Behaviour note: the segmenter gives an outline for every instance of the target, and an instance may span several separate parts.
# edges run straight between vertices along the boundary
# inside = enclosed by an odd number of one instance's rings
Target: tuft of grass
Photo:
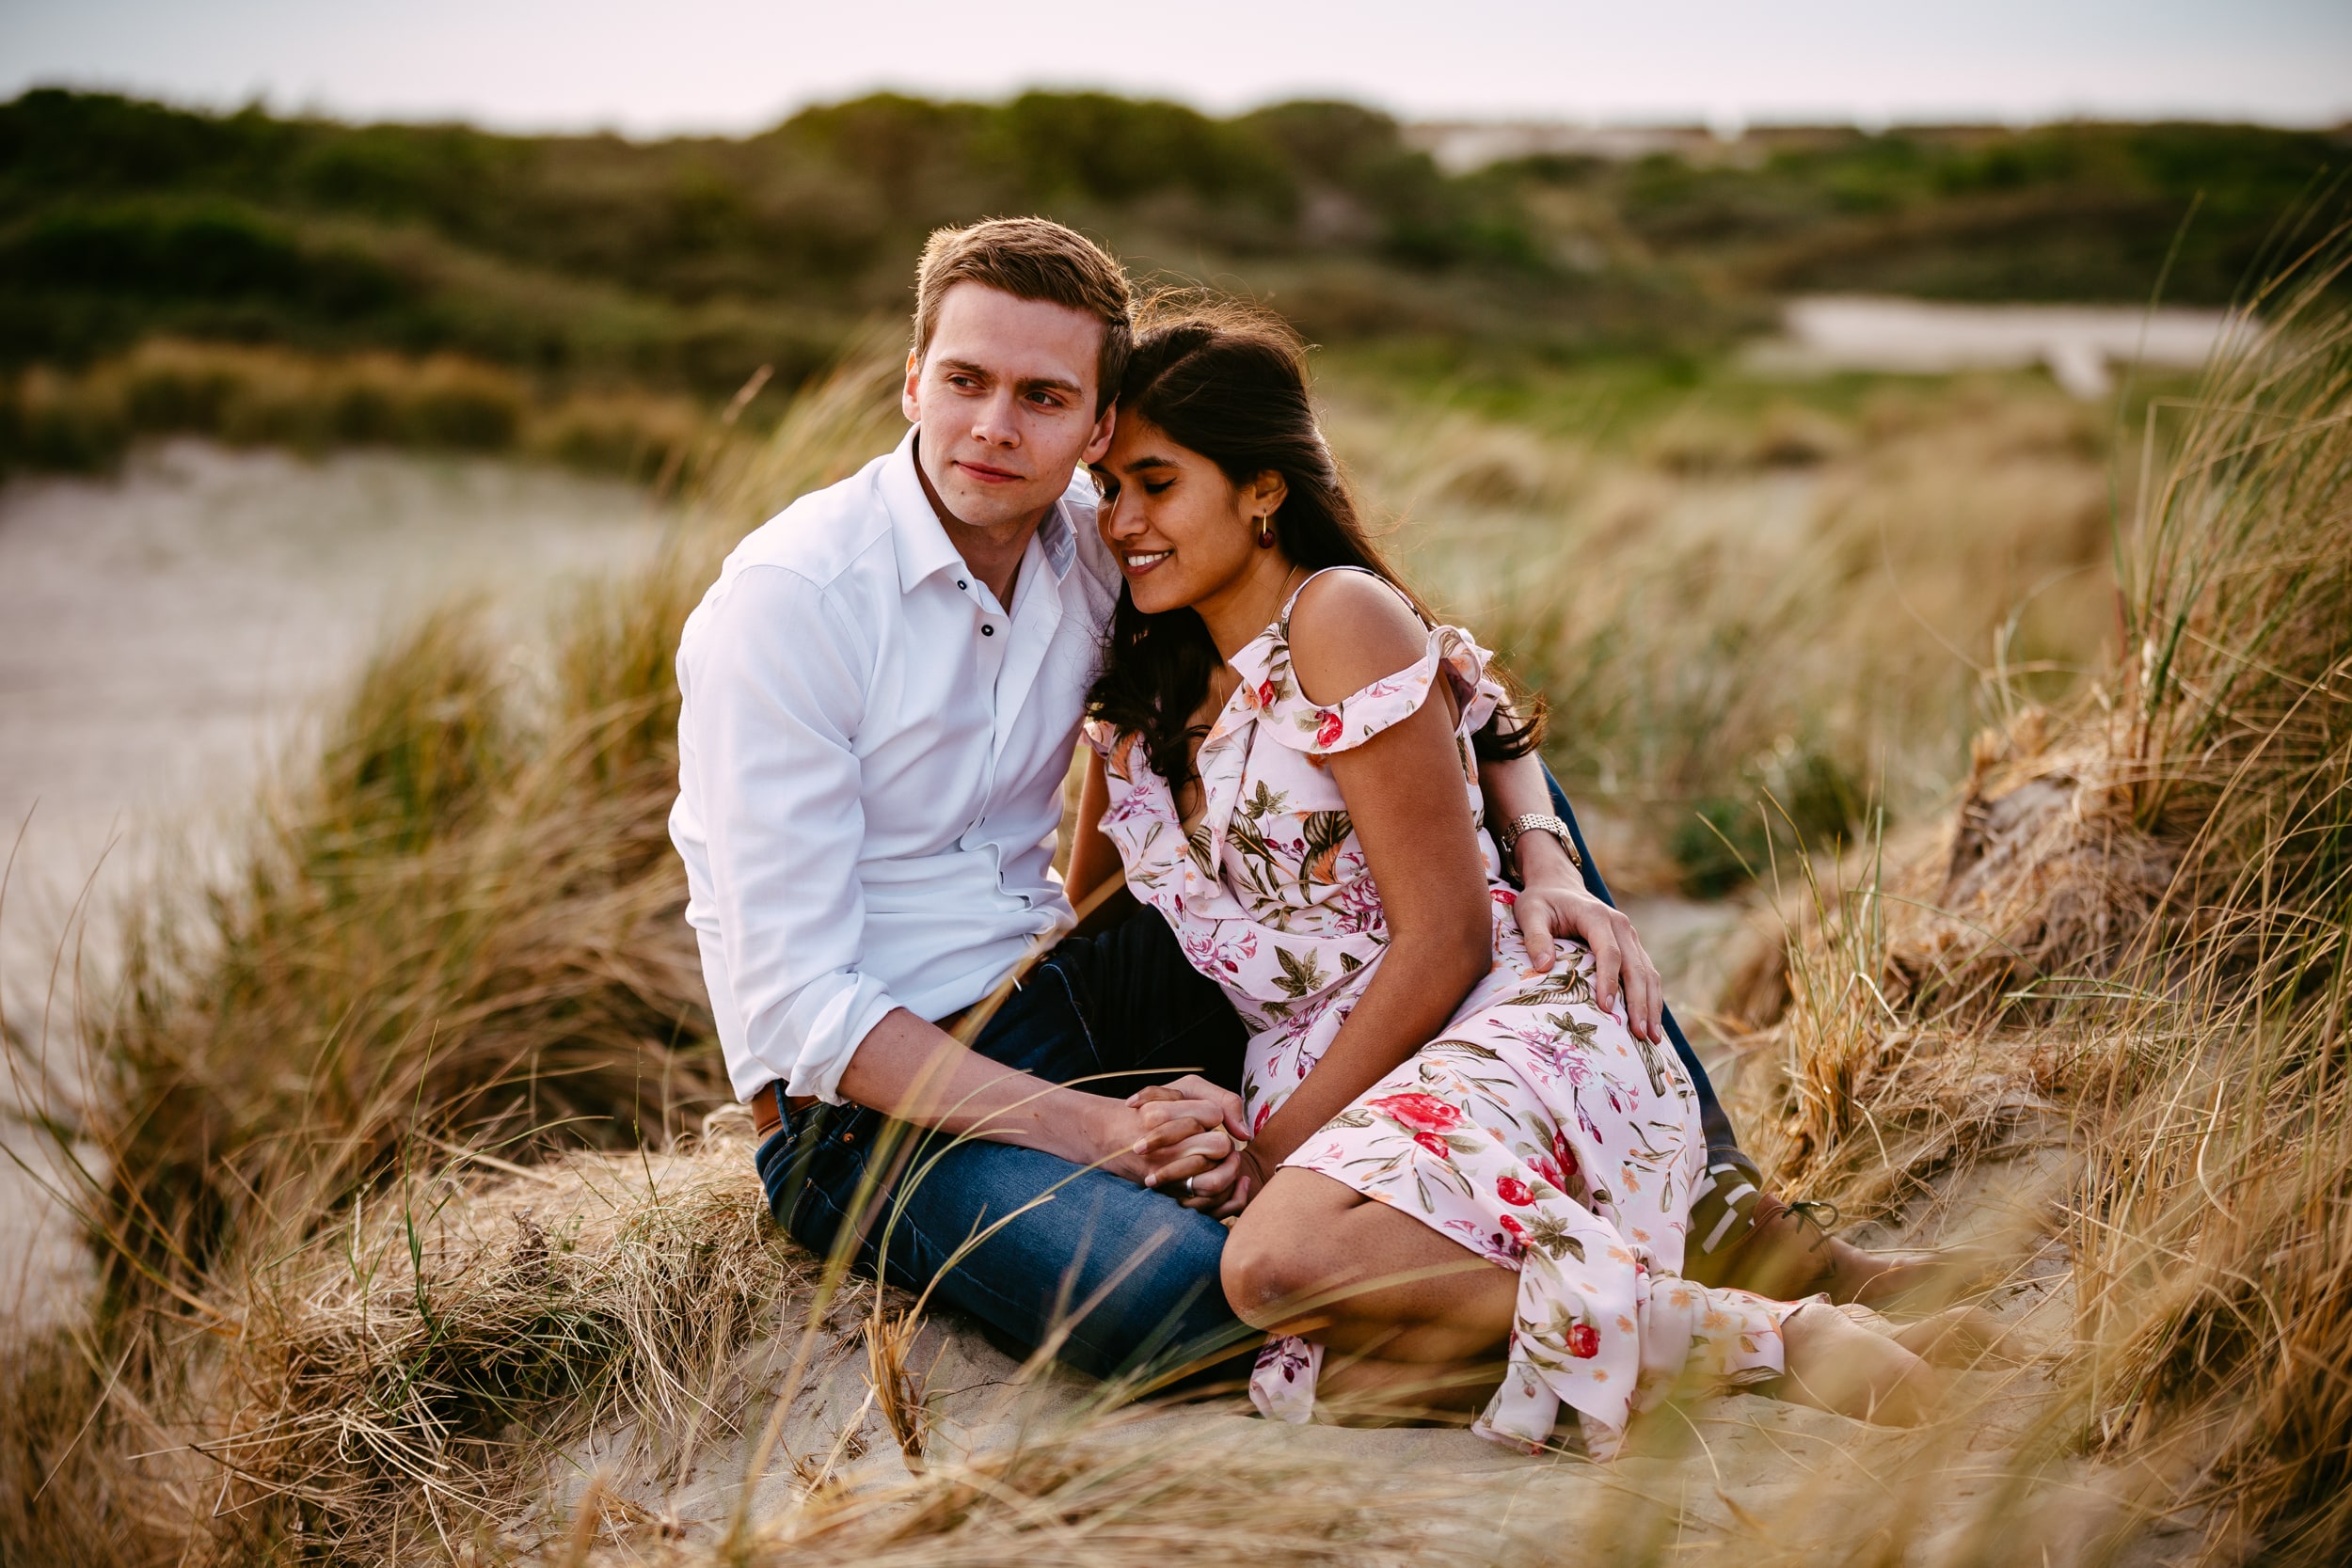
[[[514,1160],[547,1143],[618,1147],[661,1141],[699,1109],[727,1097],[684,909],[685,885],[664,826],[675,782],[676,689],[671,667],[680,626],[731,540],[775,501],[833,476],[842,454],[870,444],[880,371],[866,358],[804,396],[773,436],[733,457],[724,479],[639,581],[590,585],[563,616],[546,670],[534,678],[491,642],[476,610],[461,605],[430,616],[369,666],[317,753],[269,802],[235,880],[209,891],[198,909],[160,897],[132,938],[120,1002],[97,1042],[84,1137],[104,1152],[107,1174],[97,1206],[117,1296],[125,1306],[201,1280],[283,1221],[299,1231],[385,1175],[419,1136],[492,1148]]]
[[[2071,1270],[2075,1341],[2044,1417],[2054,1440],[2142,1481],[2126,1525],[2192,1516],[2213,1559],[2334,1563],[2351,1550],[2352,1388],[2352,1086],[2343,1045],[2352,987],[2352,321],[2324,299],[2345,257],[2339,235],[2200,389],[2122,557],[2126,657],[2055,730],[2030,708],[1982,745],[1952,821],[1830,890],[1812,882],[1812,917],[1790,945],[1788,1013],[1764,1038],[1783,1068],[1751,1109],[1767,1169],[1874,1213],[1928,1201],[1972,1158],[2037,1142],[2065,1149],[2027,1223],[2058,1246]]]
[[[310,453],[355,444],[449,451],[517,453],[630,479],[676,483],[712,456],[719,422],[691,400],[637,389],[580,388],[556,397],[545,394],[510,370],[447,353],[416,358],[378,351],[323,356],[284,349],[158,338],[76,372],[38,366],[0,379],[0,467],[93,472],[112,467],[141,438],[195,435],[239,446],[278,446]]]

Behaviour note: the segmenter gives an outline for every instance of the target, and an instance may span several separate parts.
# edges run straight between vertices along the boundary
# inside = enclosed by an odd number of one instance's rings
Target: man
[[[1148,910],[1082,936],[1050,863],[1062,783],[1120,578],[1094,528],[1094,492],[1078,468],[1108,447],[1130,333],[1128,284],[1116,262],[1070,229],[1016,218],[935,233],[922,258],[902,404],[913,428],[895,451],[793,506],[742,541],[688,623],[679,651],[681,786],[670,827],[690,876],[690,911],[732,1081],[766,1133],[757,1159],[776,1218],[816,1252],[842,1246],[857,1267],[965,1309],[1010,1345],[1055,1343],[1061,1358],[1093,1373],[1201,1358],[1248,1339],[1216,1287],[1223,1226],[1155,1180],[1216,1164],[1244,1133],[1237,1097],[1244,1031],[1220,991],[1187,964],[1165,923]],[[1626,921],[1577,879],[1563,823],[1519,835],[1530,949],[1573,935],[1595,950],[1604,1004],[1621,989],[1636,1031],[1660,1038],[1659,977]],[[1489,781],[1490,820],[1544,816],[1553,797],[1532,759]],[[1714,1127],[1721,1109],[1685,1050]],[[1011,976],[1015,985],[992,1010],[970,1013]]]

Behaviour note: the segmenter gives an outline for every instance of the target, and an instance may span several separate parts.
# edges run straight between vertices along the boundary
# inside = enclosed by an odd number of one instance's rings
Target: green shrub
[[[1750,761],[1740,773],[1744,793],[1706,797],[1694,801],[1670,836],[1669,850],[1680,870],[1683,892],[1695,898],[1722,897],[1767,870],[1774,857],[1839,850],[1849,845],[1868,806],[1867,794],[1850,770],[1819,743],[1783,736],[1773,750]]]

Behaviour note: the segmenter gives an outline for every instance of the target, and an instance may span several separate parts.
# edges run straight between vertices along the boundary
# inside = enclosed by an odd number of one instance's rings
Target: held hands
[[[1264,1183],[1248,1148],[1248,1131],[1240,1097],[1193,1074],[1168,1085],[1147,1086],[1125,1101],[1145,1131],[1128,1151],[1140,1166],[1140,1184],[1168,1191],[1184,1204],[1220,1219],[1238,1212]]]
[[[1626,915],[1587,892],[1579,873],[1549,833],[1529,832],[1518,843],[1524,883],[1515,905],[1516,916],[1534,970],[1547,974],[1557,958],[1557,937],[1581,940],[1595,957],[1595,999],[1604,1010],[1613,1007],[1622,992],[1629,1031],[1650,1043],[1664,1041],[1662,979]]]

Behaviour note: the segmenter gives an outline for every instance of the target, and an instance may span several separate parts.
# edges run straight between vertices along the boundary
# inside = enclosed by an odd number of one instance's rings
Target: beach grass
[[[55,1119],[98,1152],[75,1198],[105,1267],[99,1310],[34,1340],[0,1335],[0,1557],[103,1562],[1777,1562],[2340,1561],[2352,1546],[2352,1106],[2344,1053],[2352,812],[2352,334],[2315,261],[2192,392],[2112,436],[2058,400],[1958,384],[1892,409],[1591,444],[1476,411],[1406,412],[1332,387],[1334,437],[1433,588],[1552,695],[1561,768],[1634,823],[1622,839],[1660,880],[1756,879],[1783,930],[1728,1035],[1744,1139],[1776,1182],[1887,1234],[1979,1243],[2021,1345],[1959,1379],[1946,1417],[1902,1437],[1833,1419],[1781,1428],[1704,1401],[1661,1412],[1634,1461],[1468,1467],[1459,1449],[1318,1443],[1207,1407],[1172,1413],[1018,1376],[988,1441],[962,1445],[938,1425],[940,1346],[898,1299],[796,1251],[766,1219],[740,1111],[726,1108],[662,822],[674,785],[676,629],[730,542],[789,496],[841,476],[887,444],[896,345],[876,340],[796,400],[772,436],[725,449],[656,567],[578,596],[534,662],[506,657],[462,605],[428,619],[370,666],[315,754],[288,766],[232,882],[155,901],[114,1006],[87,1033],[89,1094]],[[868,1378],[869,1399],[805,1442],[819,1385]],[[1677,848],[1667,813],[1711,822],[1737,870]],[[672,1502],[716,1471],[727,1500],[714,1514]]]

